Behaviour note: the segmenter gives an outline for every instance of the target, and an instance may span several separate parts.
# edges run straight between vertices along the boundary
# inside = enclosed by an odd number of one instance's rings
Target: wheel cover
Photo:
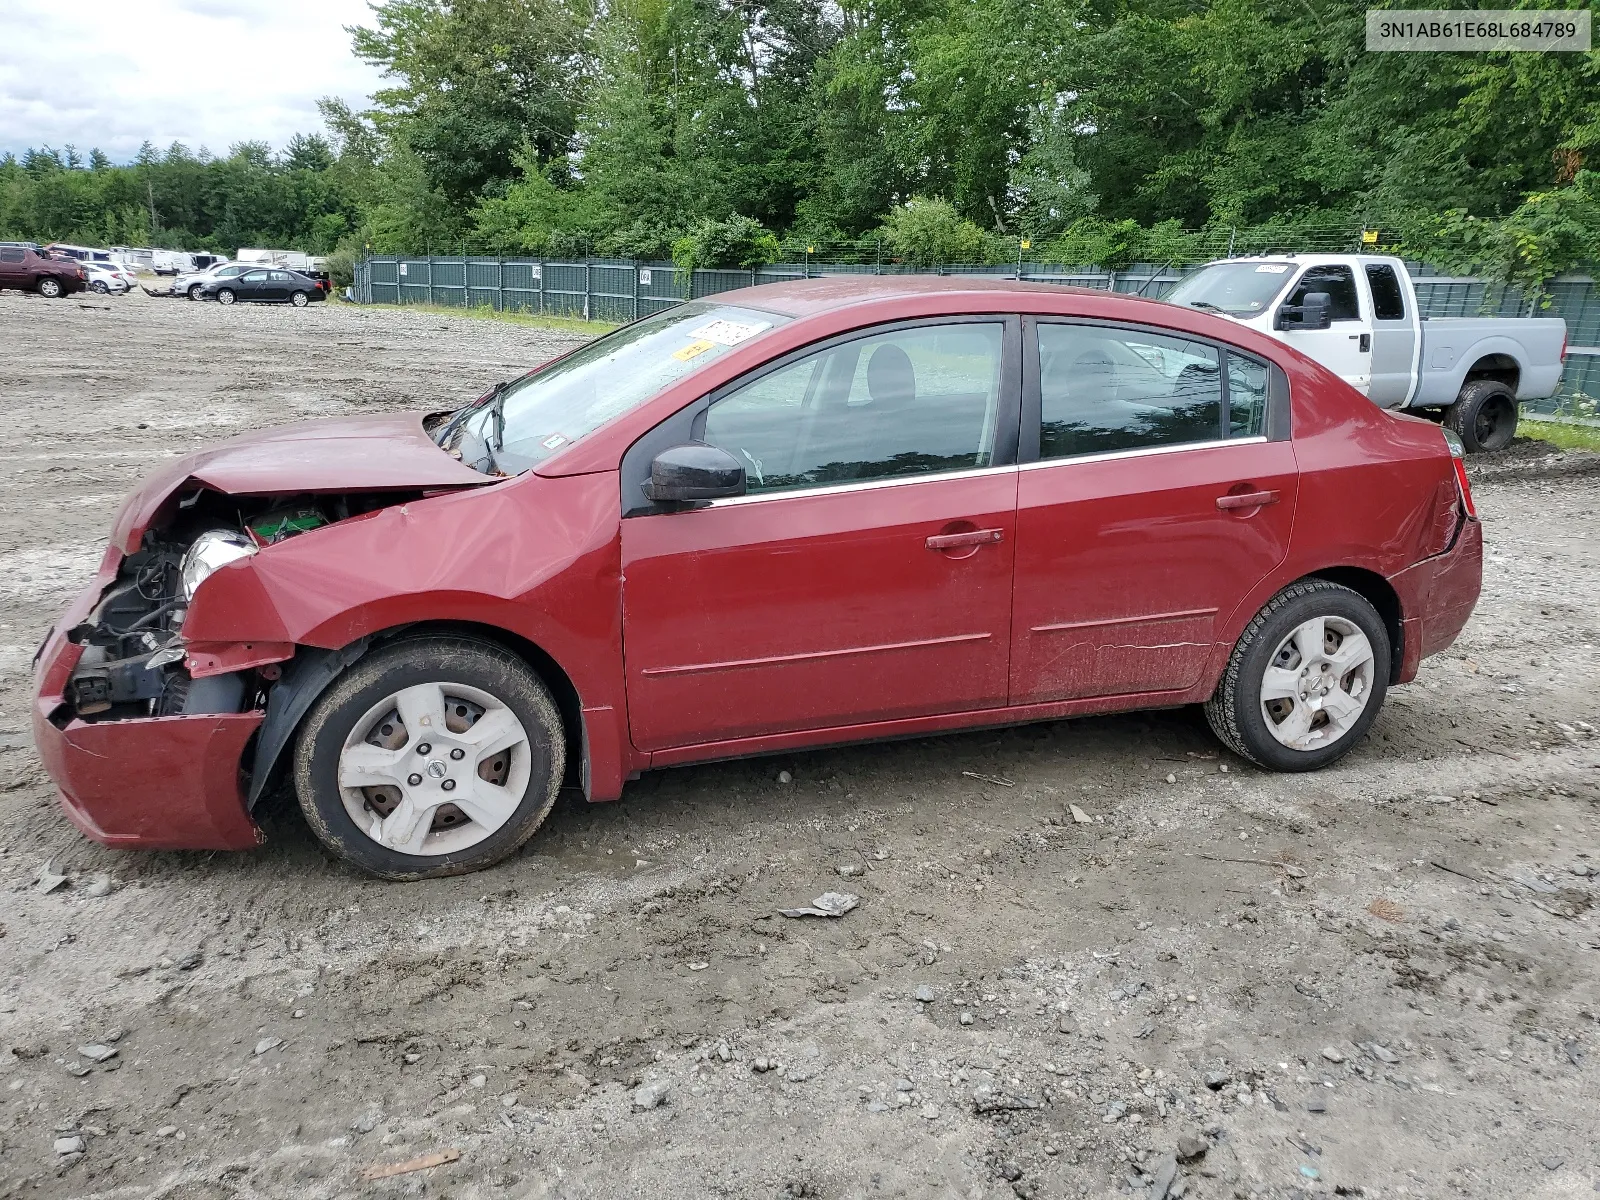
[[[304,293],[297,293],[292,296],[292,304],[297,307],[303,307],[307,305],[308,299]]]
[[[486,839],[507,822],[523,800],[531,777],[531,745],[523,723],[509,707],[485,691],[452,682],[432,682],[405,688],[374,704],[354,725],[342,748],[337,766],[337,781],[344,807],[359,830],[382,847],[424,858],[458,853]]]
[[[47,280],[40,285],[40,292],[47,296],[54,296],[60,293],[60,284],[52,280]]]
[[[1371,642],[1354,623],[1339,617],[1316,617],[1297,626],[1277,647],[1263,675],[1260,700],[1262,715],[1271,734],[1280,744],[1297,751],[1318,750],[1343,738],[1365,711],[1372,692],[1376,662]]]

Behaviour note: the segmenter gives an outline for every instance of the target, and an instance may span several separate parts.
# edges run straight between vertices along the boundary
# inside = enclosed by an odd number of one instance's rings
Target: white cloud
[[[344,25],[371,23],[366,0],[0,0],[0,153],[41,145],[75,145],[84,155],[97,146],[118,162],[130,160],[145,139],[164,149],[173,140],[221,154],[234,142],[263,139],[280,148],[292,134],[321,129],[316,99],[333,94],[358,105],[380,84],[376,70],[354,59]]]

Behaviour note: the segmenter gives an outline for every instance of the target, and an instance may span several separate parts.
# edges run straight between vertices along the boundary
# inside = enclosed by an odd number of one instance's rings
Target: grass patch
[[[499,311],[487,305],[469,308],[450,306],[406,304],[402,305],[361,305],[365,308],[396,308],[433,315],[471,318],[593,337],[609,332],[618,326],[611,323],[529,313],[521,311]]]
[[[1572,423],[1531,420],[1525,418],[1518,422],[1518,435],[1545,441],[1562,449],[1588,450],[1600,452],[1600,428]]]

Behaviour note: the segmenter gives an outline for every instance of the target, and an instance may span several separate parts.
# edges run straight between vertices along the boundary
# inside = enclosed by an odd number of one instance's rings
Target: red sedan
[[[275,780],[292,784],[312,830],[335,852],[380,877],[411,878],[472,870],[504,858],[537,829],[565,780],[600,802],[646,768],[832,744],[1143,708],[1201,704],[1218,736],[1243,758],[1278,771],[1314,770],[1351,751],[1374,722],[1387,690],[1456,638],[1480,593],[1482,540],[1456,443],[1434,423],[1381,411],[1320,366],[1275,341],[1196,310],[1118,295],[967,279],[839,277],[754,288],[677,306],[586,345],[452,413],[330,419],[246,436],[188,456],[153,474],[123,505],[99,572],[39,650],[33,729],[68,816],[89,836],[113,847],[244,848],[261,840],[250,811]]]

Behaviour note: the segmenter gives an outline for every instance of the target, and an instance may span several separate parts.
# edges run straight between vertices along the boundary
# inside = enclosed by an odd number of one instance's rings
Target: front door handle
[[[1216,498],[1216,506],[1219,510],[1226,511],[1258,508],[1277,503],[1280,497],[1276,490],[1265,490],[1234,494],[1227,494]]]
[[[1003,530],[996,528],[991,529],[980,529],[928,536],[926,540],[926,547],[931,550],[940,550],[997,543],[1003,540]]]
[[[1358,352],[1367,353],[1371,351],[1371,333],[1362,333],[1349,335],[1349,340],[1358,340]]]

